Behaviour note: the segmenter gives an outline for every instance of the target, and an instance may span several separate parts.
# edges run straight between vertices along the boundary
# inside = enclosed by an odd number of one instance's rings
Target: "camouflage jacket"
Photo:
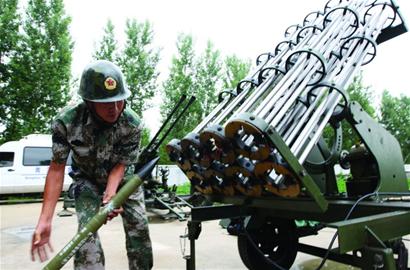
[[[52,127],[52,133],[53,143],[52,147],[53,155],[52,160],[57,163],[66,163],[70,150],[72,151],[72,174],[74,178],[78,177],[85,178],[100,184],[106,184],[108,175],[114,166],[119,163],[130,165],[136,162],[138,154],[141,132],[140,122],[135,112],[126,107],[116,123],[108,127],[103,127],[99,126],[84,102],[74,106],[70,106],[63,109],[57,116],[53,122]]]

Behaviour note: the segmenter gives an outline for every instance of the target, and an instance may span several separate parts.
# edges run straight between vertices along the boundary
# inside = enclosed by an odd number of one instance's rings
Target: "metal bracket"
[[[186,261],[186,269],[189,270],[195,270],[195,240],[197,240],[200,234],[202,229],[201,224],[201,222],[192,221],[188,221],[187,228],[188,226],[188,234],[184,237],[188,237],[190,241],[190,253],[189,255],[185,255],[184,258]]]
[[[311,177],[299,162],[290,150],[286,144],[276,131],[272,128],[268,128],[265,133],[282,156],[288,163],[295,175],[300,181],[306,189],[309,194],[313,199],[316,203],[318,212],[325,212],[328,207],[328,203],[321,192],[319,188]]]
[[[339,249],[338,252],[342,254],[351,251],[360,249],[370,245],[374,246],[375,245],[379,248],[386,248],[383,243],[383,241],[396,238],[410,233],[410,211],[396,211],[394,212],[386,213],[369,216],[338,222],[327,224],[328,227],[337,228],[338,232]]]
[[[367,270],[383,269],[384,270],[396,270],[396,267],[392,249],[388,248],[379,248],[369,247],[365,247],[362,249],[363,253],[363,262],[362,269]]]

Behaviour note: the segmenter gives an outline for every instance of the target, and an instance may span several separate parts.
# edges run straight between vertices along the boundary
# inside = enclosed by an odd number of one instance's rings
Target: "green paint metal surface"
[[[358,218],[350,220],[327,224],[328,227],[337,228],[339,245],[339,253],[343,254],[350,251],[359,249],[370,244],[375,244],[373,237],[369,232],[370,231],[375,234],[380,241],[385,241],[410,234],[410,211],[394,211],[396,212],[386,213]]]
[[[267,197],[251,198],[243,196],[234,196],[210,195],[206,197],[212,201],[228,204],[232,204],[239,208],[252,209],[261,209],[268,214],[274,217],[313,220],[330,223],[344,220],[351,207],[355,204],[355,200],[327,198],[328,204],[328,208],[325,213],[317,212],[317,203],[310,198],[282,198],[273,196]],[[410,211],[410,200],[403,201],[385,201],[381,202],[375,201],[363,201],[358,204],[350,217],[354,218],[398,211]]]
[[[350,110],[352,119],[348,119],[363,141],[366,146],[375,158],[377,162],[379,174],[379,182],[377,188],[378,192],[404,192],[408,191],[407,180],[404,169],[404,164],[400,146],[395,137],[394,137],[378,123],[365,112],[358,103],[352,102],[350,105]]]
[[[384,270],[397,270],[396,265],[394,258],[392,249],[388,248],[378,248],[364,247],[363,252],[362,269],[365,270],[383,269]]]
[[[276,131],[270,128],[265,132],[268,137],[275,146],[284,159],[286,160],[298,179],[302,182],[303,185],[306,189],[309,194],[317,204],[317,211],[321,212],[325,212],[327,210],[328,204],[326,200],[322,194],[319,188],[305,169],[299,162],[290,150],[286,144]]]

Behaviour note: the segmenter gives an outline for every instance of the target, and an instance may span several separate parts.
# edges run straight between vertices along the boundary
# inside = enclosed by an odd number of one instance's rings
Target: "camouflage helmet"
[[[127,99],[131,93],[128,89],[125,84],[123,75],[118,66],[109,61],[103,60],[98,60],[86,66],[82,74],[80,83],[79,94],[84,100],[95,102],[113,102]]]

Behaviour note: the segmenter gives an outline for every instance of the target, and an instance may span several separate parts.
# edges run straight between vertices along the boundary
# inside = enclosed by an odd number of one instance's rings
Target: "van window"
[[[23,153],[23,165],[28,166],[46,166],[50,165],[51,160],[52,156],[52,148],[50,147],[25,147]],[[71,150],[68,156],[66,166],[70,166],[72,162],[71,155]]]
[[[23,157],[23,165],[28,166],[46,166],[50,165],[51,158],[52,156],[52,152],[51,147],[26,147],[24,148]]]
[[[14,156],[14,152],[0,152],[0,167],[9,167],[13,166]]]

